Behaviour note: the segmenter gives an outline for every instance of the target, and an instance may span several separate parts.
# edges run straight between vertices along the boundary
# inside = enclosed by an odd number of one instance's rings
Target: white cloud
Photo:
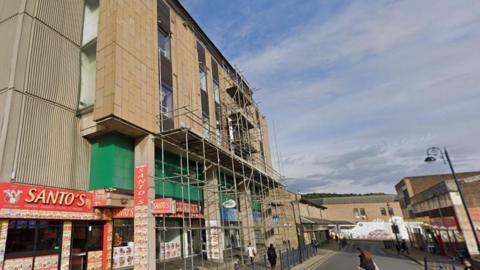
[[[256,51],[243,52],[236,60],[251,82],[262,89],[256,94],[269,118],[275,120],[280,150],[285,160],[284,170],[287,177],[303,181],[291,181],[293,190],[363,192],[384,191],[393,192],[393,186],[402,176],[416,174],[443,173],[449,170],[441,164],[429,165],[421,164],[426,146],[445,145],[450,148],[458,170],[480,169],[480,146],[477,142],[480,96],[478,89],[480,82],[480,1],[427,1],[405,0],[400,1],[354,1],[327,20],[316,16],[308,19],[301,31],[291,33],[284,41],[268,43]]]

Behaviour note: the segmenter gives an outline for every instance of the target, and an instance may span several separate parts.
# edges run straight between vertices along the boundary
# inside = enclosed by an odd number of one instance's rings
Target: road
[[[367,250],[373,254],[375,262],[381,270],[421,270],[425,268],[404,257],[397,256],[395,253],[388,252],[383,249],[383,242],[371,242],[363,241],[359,242],[351,243],[343,250],[336,253],[319,266],[316,270],[332,270],[330,269],[347,270],[356,269],[359,264],[358,252],[356,251],[356,247],[360,247]],[[330,246],[330,248],[336,248],[336,246]]]

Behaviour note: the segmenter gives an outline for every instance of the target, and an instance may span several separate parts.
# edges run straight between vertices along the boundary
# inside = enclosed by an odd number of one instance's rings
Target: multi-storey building
[[[451,174],[445,174],[443,175],[432,175],[409,177],[403,178],[396,186],[397,191],[401,200],[402,210],[406,213],[409,220],[422,222],[424,226],[423,232],[418,230],[410,231],[410,238],[413,244],[419,247],[444,255],[455,256],[467,252],[471,255],[477,255],[479,251],[474,235],[456,185]],[[460,185],[465,196],[466,207],[467,206],[475,228],[475,233],[480,237],[480,202],[478,194],[480,190],[480,172],[465,172],[456,174],[460,181]]]
[[[128,267],[155,269],[207,267],[215,263],[244,263],[246,246],[251,243],[261,252],[275,227],[282,226],[283,217],[271,209],[278,199],[275,192],[284,188],[272,167],[266,120],[254,101],[251,88],[246,80],[227,60],[177,0],[116,1],[112,0],[69,0],[61,1],[39,0],[0,0],[0,58],[2,65],[0,73],[0,267],[29,269],[48,264],[48,269],[114,269]]]

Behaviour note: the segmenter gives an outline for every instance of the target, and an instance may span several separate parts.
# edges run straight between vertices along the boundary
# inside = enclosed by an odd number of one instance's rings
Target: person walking
[[[409,254],[409,250],[406,242],[404,238],[401,243],[401,244],[400,248],[401,252],[405,252],[405,253]]]
[[[256,256],[256,251],[255,247],[252,246],[251,243],[249,243],[247,248],[248,256],[250,260],[250,262],[252,265]]]
[[[359,267],[360,269],[369,270],[379,270],[378,266],[376,264],[373,259],[373,256],[367,251],[360,248],[357,248],[357,249],[360,253],[358,256],[360,260],[360,264]]]
[[[277,256],[276,251],[273,245],[274,244],[270,244],[270,245],[267,251],[267,256],[270,263],[272,269],[275,269],[276,265]]]
[[[316,257],[318,249],[319,244],[317,240],[314,238],[312,241],[312,245],[314,249],[314,253]]]

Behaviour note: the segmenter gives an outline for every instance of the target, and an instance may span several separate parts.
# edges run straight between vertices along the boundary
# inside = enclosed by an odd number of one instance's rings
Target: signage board
[[[223,207],[226,208],[235,208],[236,206],[236,201],[232,199],[227,199],[229,200],[224,201],[222,204]]]
[[[148,203],[148,167],[145,163],[145,165],[141,165],[135,166],[134,179],[134,202],[135,206],[143,205],[147,205]]]
[[[161,199],[156,199],[153,201],[152,208],[152,213],[157,214],[173,214],[176,212],[175,201],[171,198],[159,198]]]
[[[80,212],[92,212],[93,208],[92,204],[93,196],[92,192],[86,192],[62,189],[38,186],[10,183],[0,183],[0,208],[31,210],[61,211]]]
[[[238,213],[237,209],[233,208],[221,208],[220,211],[221,211],[221,215],[222,221],[233,222],[237,222],[238,220]]]
[[[134,208],[132,207],[126,207],[122,208],[112,209],[112,218],[133,218],[134,216]]]

